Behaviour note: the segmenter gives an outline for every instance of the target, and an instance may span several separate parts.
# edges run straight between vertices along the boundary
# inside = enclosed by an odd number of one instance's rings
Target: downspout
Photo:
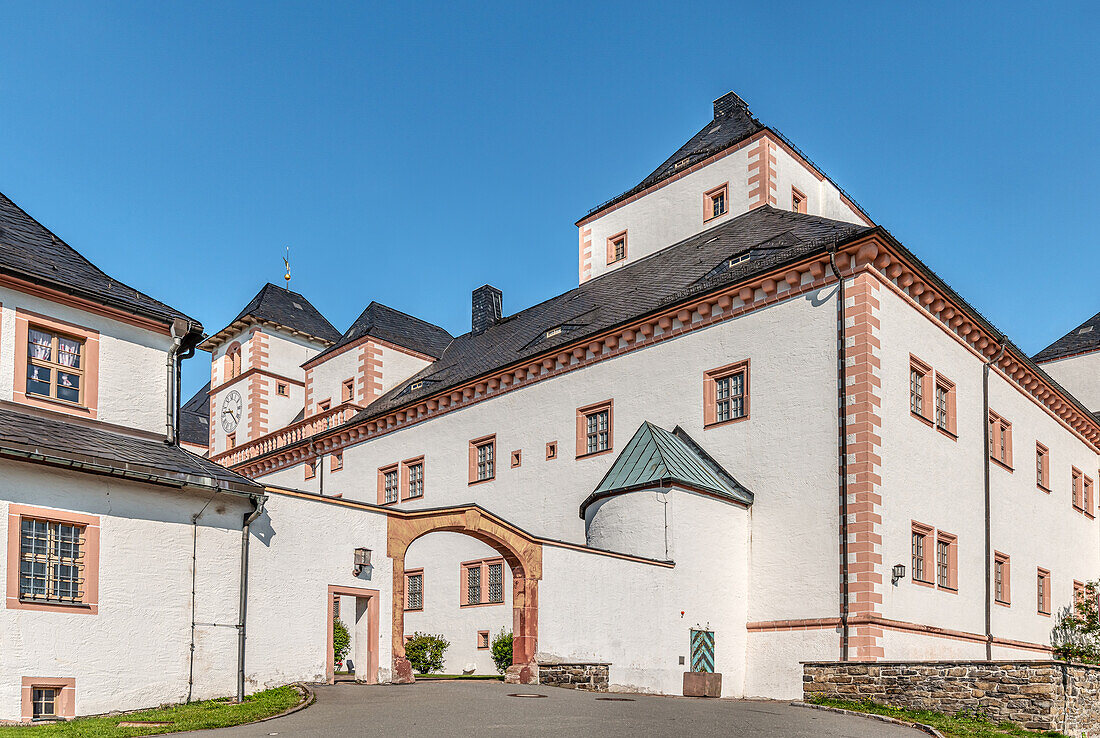
[[[989,407],[989,377],[992,364],[999,361],[1005,350],[1005,337],[999,339],[1000,346],[998,352],[983,364],[983,410],[984,442],[982,452],[984,456],[984,521],[985,543],[985,622],[986,660],[992,660],[992,631],[991,627],[992,611],[992,589],[991,506],[991,469]]]
[[[167,390],[166,425],[165,443],[178,446],[179,438],[180,376],[180,360],[194,356],[195,345],[201,337],[201,330],[196,330],[196,325],[179,317],[172,322],[170,330],[171,344],[166,359]]]
[[[250,526],[263,512],[266,498],[261,495],[252,495],[251,499],[253,506],[252,512],[244,516],[242,530],[240,576],[239,601],[238,647],[237,701],[242,702],[245,696],[245,657],[247,601],[248,563],[250,531]]]
[[[846,398],[846,349],[845,294],[844,279],[836,264],[836,244],[828,251],[831,270],[838,280],[837,295],[838,349],[837,374],[839,430],[839,450],[840,454],[839,475],[841,558],[841,578],[840,607],[841,633],[841,661],[847,661],[849,657],[849,568],[847,468],[848,460]]]
[[[191,702],[193,693],[194,659],[196,647],[196,600],[197,578],[197,522],[217,494],[216,490],[198,512],[191,516],[191,521],[193,536],[192,559],[191,626],[189,657],[189,670],[187,703]]]

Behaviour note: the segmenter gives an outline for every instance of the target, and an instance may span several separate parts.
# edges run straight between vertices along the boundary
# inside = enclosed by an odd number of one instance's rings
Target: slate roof
[[[453,338],[445,329],[401,312],[373,300],[335,344],[308,360],[311,364],[330,353],[365,336],[370,336],[436,358],[440,357]]]
[[[1100,349],[1100,312],[1036,354],[1032,357],[1035,362],[1045,362],[1073,355]]]
[[[263,487],[251,480],[177,446],[166,443],[162,440],[134,437],[91,426],[0,407],[0,456],[34,460],[44,460],[51,464],[172,486],[193,486],[222,489],[247,494],[262,493]]]
[[[731,501],[751,506],[754,495],[701,449],[679,425],[671,433],[645,420],[622,451],[592,494],[580,505],[581,517],[588,505],[600,498],[624,491],[657,487],[673,484],[710,493]]]
[[[180,408],[180,417],[179,421],[181,442],[205,447],[209,446],[209,408],[210,402],[209,393],[211,386],[209,382],[201,389]]]
[[[467,333],[454,339],[436,362],[380,397],[353,418],[352,423],[371,418],[489,372],[510,366],[584,337],[630,321],[699,292],[779,266],[824,249],[826,241],[848,238],[867,231],[869,227],[762,206],[653,254],[596,277],[563,294],[501,320],[479,334]],[[730,256],[749,255],[750,259],[729,267]],[[547,338],[548,329],[562,328],[560,334]],[[410,385],[423,379],[423,386],[413,391]]]
[[[201,332],[201,324],[188,316],[110,277],[0,192],[0,273],[39,284],[135,315],[170,324],[174,319],[183,319],[192,323],[194,331]]]
[[[267,322],[305,335],[330,345],[340,339],[340,332],[301,294],[268,282],[229,325],[206,340],[201,347],[208,351],[225,341],[234,330],[239,330],[249,319],[259,322]]]

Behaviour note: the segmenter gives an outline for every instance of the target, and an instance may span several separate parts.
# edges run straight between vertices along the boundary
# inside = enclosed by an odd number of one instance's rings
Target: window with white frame
[[[610,412],[606,409],[601,409],[585,416],[586,436],[586,453],[594,453],[609,449],[609,426]]]
[[[910,394],[911,410],[914,414],[924,416],[923,395],[923,387],[926,375],[916,367],[911,367],[910,376]]]
[[[49,720],[57,717],[57,707],[58,689],[54,687],[32,687],[32,720]]]
[[[744,372],[737,373],[724,377],[715,380],[716,422],[721,422],[732,419],[743,417],[744,413]]]
[[[82,364],[83,342],[77,339],[31,327],[28,331],[28,354],[26,388],[26,394],[55,399],[79,405],[83,399],[82,393],[84,370]]]
[[[476,446],[477,462],[476,460],[477,480],[480,481],[491,479],[495,477],[495,441],[490,441]]]
[[[926,569],[925,552],[925,545],[927,534],[920,530],[913,530],[912,535],[911,553],[912,555],[912,574],[914,579],[918,581],[924,581]]]
[[[20,600],[80,604],[83,595],[84,545],[84,527],[76,525],[31,518],[21,518],[20,551],[19,596]]]
[[[936,554],[937,576],[937,584],[941,587],[950,587],[950,542],[940,538],[937,542]]]
[[[395,468],[384,472],[384,503],[396,502],[398,498],[399,480],[399,471]]]
[[[408,464],[408,497],[414,498],[423,496],[424,490],[424,486],[423,462],[416,462]]]

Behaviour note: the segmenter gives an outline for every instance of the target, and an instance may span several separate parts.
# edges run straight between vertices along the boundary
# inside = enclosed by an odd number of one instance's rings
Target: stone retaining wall
[[[1058,730],[1073,736],[1100,735],[1100,667],[1053,661],[935,661],[913,662],[880,661],[876,662],[804,662],[804,699],[810,700],[816,695],[838,699],[860,701],[865,700],[910,709],[926,709],[952,714],[962,711],[979,711],[995,722],[1006,720],[1034,730]]]
[[[595,692],[607,692],[609,681],[609,663],[568,662],[570,663],[540,663],[538,678],[539,684],[572,689],[577,689]]]

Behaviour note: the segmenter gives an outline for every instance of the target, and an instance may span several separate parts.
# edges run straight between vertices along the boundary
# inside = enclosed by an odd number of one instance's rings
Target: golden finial
[[[289,245],[286,248],[286,254],[284,258],[285,270],[286,270],[284,278],[286,281],[286,288],[288,292],[289,289],[291,277],[289,259]]]

